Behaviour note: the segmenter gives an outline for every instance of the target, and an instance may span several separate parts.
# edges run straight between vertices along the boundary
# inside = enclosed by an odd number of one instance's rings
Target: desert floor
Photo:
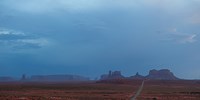
[[[50,82],[0,82],[0,100],[130,100],[130,97],[134,95],[138,89],[141,84],[142,80],[131,80],[133,81],[123,82],[116,82],[118,83],[112,82],[101,83],[91,82],[64,82],[60,83]],[[157,81],[147,80],[149,81],[145,81],[143,89],[137,100],[200,100],[200,81],[182,81],[184,80],[178,81]]]

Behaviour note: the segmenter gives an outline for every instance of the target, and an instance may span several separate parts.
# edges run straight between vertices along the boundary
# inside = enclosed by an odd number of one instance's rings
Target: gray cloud
[[[9,29],[4,28],[0,28],[0,42],[2,45],[2,46],[13,49],[36,49],[41,48],[46,45],[48,44],[48,40],[44,38],[38,37],[37,35],[24,33],[22,32]]]
[[[193,33],[188,34],[190,33],[183,33],[176,30],[178,29],[174,28],[173,28],[165,32],[160,32],[160,31],[157,33],[161,33],[163,36],[162,40],[167,41],[171,41],[177,43],[183,44],[194,43],[198,41],[197,38],[198,35]]]
[[[53,72],[57,73],[61,72],[66,73],[72,73],[78,70],[78,74],[84,74],[94,76],[99,76],[99,74],[111,69],[120,69],[125,73],[133,75],[132,74],[139,70],[143,73],[151,68],[161,68],[165,67],[177,71],[181,69],[186,70],[190,65],[195,66],[199,66],[198,61],[196,60],[189,62],[186,60],[193,59],[193,55],[199,54],[199,37],[197,33],[200,33],[198,24],[194,24],[188,23],[191,17],[199,12],[199,8],[200,3],[196,0],[114,0],[0,0],[0,26],[5,28],[0,29],[0,53],[5,55],[0,57],[0,65],[7,61],[5,65],[7,69],[17,69],[17,71],[10,72],[21,74],[21,72],[26,71],[29,73],[34,73],[32,69],[35,69],[36,73],[49,73]],[[164,30],[169,27],[177,27],[178,31],[167,30],[159,34],[155,33],[155,30]],[[182,75],[179,71],[179,75],[190,77],[190,75]],[[196,71],[196,67],[192,68]],[[81,70],[87,70],[88,72],[83,71]],[[165,40],[164,42],[159,40]],[[196,59],[199,59],[199,55]],[[45,71],[41,71],[42,68]]]
[[[172,12],[177,10],[174,9],[184,9],[185,4],[186,5],[190,5],[188,4],[188,0],[178,0],[174,1],[170,0],[161,0],[163,1],[157,0],[133,0],[115,0],[117,1],[109,0],[80,0],[76,1],[72,0],[41,0],[17,0],[2,0],[1,3],[4,7],[8,7],[12,10],[14,10],[22,12],[34,13],[38,14],[45,13],[60,11],[79,12],[84,12],[93,11],[101,9],[106,9],[110,8],[111,9],[115,8],[118,9],[118,8],[123,9],[128,9],[137,10],[138,8],[140,9],[143,7],[156,8],[163,9],[163,11]],[[195,3],[197,2],[194,0],[193,1],[189,1]]]
[[[191,16],[191,17],[187,19],[189,23],[196,24],[200,24],[200,14],[198,13],[195,14]]]
[[[24,49],[22,50],[27,49],[38,49],[42,47],[38,44],[28,43],[20,43],[15,46],[13,46],[13,49],[17,50],[21,50]]]

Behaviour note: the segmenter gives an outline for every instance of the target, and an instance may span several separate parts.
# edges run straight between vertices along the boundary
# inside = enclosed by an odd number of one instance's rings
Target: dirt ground
[[[138,100],[200,100],[200,85],[199,81],[186,81],[183,80],[179,81],[149,81],[145,82],[145,84],[143,90],[141,94],[138,98]]]
[[[61,83],[55,83],[33,82],[8,82],[0,83],[0,100],[130,100],[130,98],[137,90],[141,83],[141,81],[134,81],[134,80],[130,82],[112,83],[107,82],[105,83],[86,82],[82,83],[78,82],[79,83],[69,83],[65,82]],[[137,100],[200,100],[200,81],[146,81],[143,89],[140,96],[139,96]]]

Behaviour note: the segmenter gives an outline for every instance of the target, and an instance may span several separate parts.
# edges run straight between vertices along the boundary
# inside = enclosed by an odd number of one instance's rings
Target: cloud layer
[[[0,0],[0,55],[0,68],[4,69],[4,74],[13,74],[18,75],[22,73],[38,74],[59,73],[74,73],[92,76],[98,76],[108,70],[120,70],[127,74],[131,75],[138,71],[145,74],[144,70],[148,70],[154,68],[167,68],[171,69],[181,77],[197,77],[200,73],[192,73],[192,70],[198,69],[200,56],[199,53],[200,48],[199,35],[200,31],[199,16],[200,4],[199,0]],[[191,69],[191,74],[184,74],[181,72],[186,72]],[[81,71],[83,70],[87,70],[89,72]]]
[[[13,30],[4,28],[0,28],[0,44],[3,46],[5,46],[9,48],[14,50],[15,52],[15,50],[24,49],[36,49],[41,48],[46,45],[48,44],[48,40],[40,37],[37,37],[37,36],[33,34],[29,34],[18,31]]]
[[[171,29],[167,31],[162,33],[164,35],[162,39],[163,40],[171,41],[176,43],[185,44],[190,43],[194,43],[198,41],[197,38],[198,35],[194,33],[183,33],[176,30],[178,29],[174,28],[172,29]]]
[[[199,3],[198,1],[194,0],[189,1],[187,0],[174,0],[176,1],[168,0],[145,0],[119,0],[115,1],[111,0],[81,0],[77,1],[69,0],[55,0],[57,1],[51,0],[28,0],[30,1],[24,0],[18,0],[17,2],[14,0],[2,0],[1,3],[2,5],[7,6],[11,9],[13,9],[24,12],[36,13],[53,12],[59,10],[64,11],[93,11],[99,9],[112,8],[114,7],[129,8],[133,9],[136,8],[148,7],[153,8],[160,8],[167,11],[174,11],[179,10],[183,8],[184,10],[184,6],[187,6],[194,3]]]

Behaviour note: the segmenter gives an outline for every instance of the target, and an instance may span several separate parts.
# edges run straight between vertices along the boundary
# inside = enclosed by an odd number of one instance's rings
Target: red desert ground
[[[149,75],[145,76],[139,75],[139,73],[133,76],[127,77],[122,76],[120,71],[109,71],[109,73],[101,76],[101,79],[97,80],[90,80],[84,77],[75,75],[47,75],[45,76],[39,75],[28,78],[23,74],[22,79],[18,80],[12,80],[12,78],[6,77],[1,77],[0,88],[0,100],[200,100],[200,80],[185,80],[177,78],[173,73],[166,69],[161,70],[150,70]],[[137,94],[140,89],[139,95]]]

